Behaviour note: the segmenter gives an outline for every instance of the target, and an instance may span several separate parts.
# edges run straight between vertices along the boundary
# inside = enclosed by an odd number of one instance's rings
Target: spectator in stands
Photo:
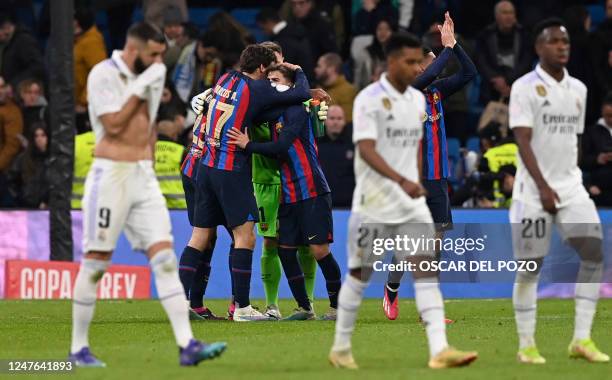
[[[74,82],[75,104],[77,130],[82,131],[89,129],[89,122],[87,114],[87,78],[92,68],[98,63],[107,58],[107,53],[104,38],[95,24],[95,15],[92,9],[86,8],[81,8],[76,10],[74,18],[74,30],[75,40],[73,49],[74,71]]]
[[[258,25],[269,38],[281,46],[283,55],[286,61],[300,66],[310,81],[314,80],[314,70],[315,59],[312,54],[305,29],[299,24],[295,23],[289,24],[280,18],[277,11],[272,8],[264,8],[256,15],[256,21]]]
[[[74,151],[73,178],[71,200],[71,209],[82,209],[82,200],[84,193],[85,181],[94,159],[95,141],[95,136],[92,130],[79,134],[75,136]]]
[[[22,27],[17,25],[13,16],[8,13],[0,13],[0,75],[9,86],[11,91],[21,81],[28,78],[35,78],[40,80],[44,80],[44,67],[42,54],[40,48],[36,39],[29,31]]]
[[[206,32],[213,34],[215,41],[215,45],[218,49],[220,58],[223,64],[223,71],[233,68],[237,69],[240,54],[245,47],[250,44],[256,43],[255,39],[249,31],[233,17],[228,13],[223,11],[215,14],[210,17],[210,22]]]
[[[143,0],[142,5],[144,17],[146,21],[158,26],[161,29],[164,25],[164,20],[169,8],[173,8],[180,12],[181,21],[188,21],[188,15],[187,0]]]
[[[568,72],[574,77],[582,81],[589,89],[587,98],[586,121],[587,125],[596,122],[603,95],[596,78],[596,70],[594,62],[592,60],[593,42],[588,33],[591,27],[591,19],[588,10],[582,5],[570,6],[565,10],[563,18],[571,40],[569,60],[567,67]]]
[[[595,66],[596,81],[599,87],[600,94],[606,94],[612,90],[612,0],[606,0],[606,19],[601,23],[593,34],[592,38],[593,44],[592,58],[591,59]],[[592,89],[589,87],[589,97]]]
[[[179,8],[171,5],[165,12],[163,16],[163,30],[167,43],[167,48],[164,54],[163,60],[169,72],[173,69],[182,52],[186,46],[193,42],[193,40],[187,30],[185,20]]]
[[[479,34],[476,44],[475,62],[482,77],[481,94],[481,102],[485,104],[492,100],[509,97],[511,85],[513,81],[527,72],[532,64],[532,50],[528,34],[517,21],[515,8],[511,1],[503,0],[496,4],[494,11],[496,21]]]
[[[47,122],[48,103],[45,97],[42,82],[36,79],[25,79],[18,84],[17,89],[17,102],[20,107],[23,120],[23,130],[22,135],[27,136],[30,134],[32,125],[38,122]]]
[[[348,36],[350,40],[350,31],[347,31],[345,25],[345,15],[346,11],[342,9],[337,0],[316,0],[314,6],[315,4],[314,12],[318,13],[322,18],[328,21],[333,25],[336,37],[336,46],[342,50]],[[292,10],[292,0],[285,0],[282,5],[279,12],[281,18],[290,23],[294,23],[297,22]],[[274,7],[273,3],[268,5]]]
[[[9,86],[1,76],[0,78],[0,173],[5,172],[10,166],[13,160],[21,149],[21,144],[19,137],[23,131],[23,120],[21,112],[19,108],[10,97],[10,91]]]
[[[596,124],[587,127],[582,139],[582,149],[581,166],[584,171],[588,173],[587,189],[597,205],[604,207],[612,207],[612,92],[605,97],[601,110],[602,116]]]
[[[162,113],[164,108],[182,108],[186,109],[187,107],[186,105],[179,97],[172,81],[167,78],[164,85],[164,90],[163,90],[160,104],[160,108],[159,112]]]
[[[327,120],[325,121],[326,135],[318,140],[318,144],[319,160],[330,187],[332,196],[332,203],[333,207],[350,208],[352,200],[352,196],[355,185],[355,180],[353,168],[354,148],[352,141],[352,124],[347,124],[343,109],[337,105],[331,105],[328,110]]]
[[[481,181],[492,181],[493,199],[493,207],[502,208],[509,208],[511,200],[513,186],[517,163],[518,146],[515,142],[511,130],[507,138],[501,138],[501,132],[498,124],[494,123],[481,130],[481,140],[483,140],[483,154],[479,164],[479,169]]]
[[[354,86],[346,80],[345,76],[341,73],[342,67],[342,58],[336,53],[327,53],[320,57],[315,68],[315,73],[316,79],[319,84],[330,96],[332,100],[332,104],[338,104],[343,110],[346,118],[350,123],[352,120],[352,114],[353,102],[357,92]]]
[[[49,201],[49,195],[50,187],[46,173],[46,159],[48,155],[48,136],[46,126],[43,122],[39,122],[33,125],[32,130],[28,137],[28,145],[25,151],[16,157],[9,170],[8,174],[11,192],[16,201],[16,206],[26,208],[46,209]]]
[[[313,57],[319,57],[324,54],[330,52],[338,52],[338,47],[336,44],[335,33],[333,25],[315,10],[314,0],[291,0],[291,10],[294,20],[302,26],[306,30]]]
[[[355,57],[355,67],[353,83],[359,91],[369,84],[377,80],[380,75],[384,70],[386,60],[384,50],[386,43],[397,27],[392,21],[383,18],[379,20],[376,25],[374,38],[371,44],[366,47],[364,51]]]
[[[184,146],[177,142],[179,135],[183,130],[180,119],[184,120],[185,110],[176,109],[172,110],[168,109],[165,113],[159,115],[157,124],[158,138],[155,147],[155,171],[162,193],[165,197],[168,208],[179,209],[186,209],[186,202],[181,179],[181,166],[184,150]]]
[[[368,35],[375,35],[378,21],[382,19],[389,20],[393,25],[397,25],[398,21],[398,10],[391,5],[391,1],[387,0],[362,0],[362,6],[355,14],[353,20],[353,36],[365,34]]]
[[[218,46],[218,41],[214,33],[207,31],[201,35],[199,39],[186,46],[183,50],[177,62],[171,75],[172,82],[181,101],[187,103],[194,96],[213,86],[220,76],[223,69],[223,65],[220,55],[220,49]]]

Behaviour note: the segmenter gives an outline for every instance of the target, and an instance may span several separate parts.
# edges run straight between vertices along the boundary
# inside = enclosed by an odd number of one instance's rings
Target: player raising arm
[[[510,124],[519,148],[519,163],[516,174],[510,211],[514,254],[517,261],[534,261],[538,270],[531,272],[517,272],[513,293],[513,303],[519,339],[518,360],[523,363],[542,364],[546,362],[537,349],[535,339],[537,288],[541,265],[548,252],[554,223],[558,227],[562,236],[577,252],[581,260],[575,291],[575,323],[573,339],[568,349],[570,357],[579,357],[591,362],[608,362],[610,357],[597,349],[590,335],[598,299],[603,270],[602,232],[597,211],[582,183],[582,174],[578,166],[578,135],[583,133],[586,107],[587,88],[582,82],[570,76],[565,67],[569,59],[570,45],[569,35],[561,20],[549,19],[537,25],[535,46],[539,61],[537,68],[518,79],[512,84],[509,108]]]
[[[169,318],[179,348],[181,365],[195,365],[202,361],[219,355],[225,348],[225,343],[205,344],[194,339],[188,317],[188,309],[178,274],[176,258],[173,248],[169,214],[153,169],[153,144],[156,134],[153,127],[161,97],[166,70],[161,61],[165,46],[164,35],[149,23],[138,23],[129,28],[124,49],[114,51],[112,57],[96,65],[89,74],[88,83],[89,116],[96,139],[95,158],[86,180],[83,201],[83,245],[85,252],[75,284],[72,315],[73,319],[72,342],[69,359],[79,366],[106,366],[89,351],[88,333],[94,310],[97,284],[110,264],[111,257],[121,230],[125,229],[126,236],[134,249],[145,251],[153,271],[160,301]]]
[[[398,33],[391,36],[386,48],[387,72],[382,74],[381,79],[362,90],[355,100],[353,121],[354,125],[353,140],[356,144],[355,171],[356,182],[349,225],[348,249],[350,274],[346,277],[340,292],[334,343],[328,358],[333,365],[340,368],[358,368],[352,356],[351,339],[359,307],[372,272],[373,257],[372,244],[374,239],[413,233],[417,229],[427,236],[433,236],[434,228],[432,218],[424,199],[425,191],[419,183],[418,162],[418,148],[423,132],[423,120],[425,113],[425,98],[421,92],[411,87],[424,56],[420,40],[409,34]],[[444,304],[435,272],[414,271],[416,307],[425,323],[430,355],[429,365],[432,369],[454,367],[468,364],[477,358],[477,353],[459,351],[449,346],[446,337],[444,318]],[[434,260],[434,253],[429,251],[417,251],[408,260],[414,262]]]

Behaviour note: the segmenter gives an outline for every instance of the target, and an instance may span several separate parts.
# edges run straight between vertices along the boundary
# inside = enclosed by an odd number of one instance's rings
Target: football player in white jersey
[[[334,343],[328,358],[334,367],[356,369],[357,365],[352,357],[351,338],[359,307],[373,270],[373,245],[380,236],[395,236],[413,233],[419,228],[418,237],[422,232],[433,237],[435,232],[432,218],[424,198],[425,192],[419,181],[417,152],[423,132],[423,122],[425,114],[425,98],[421,92],[410,86],[419,71],[419,65],[423,59],[423,49],[419,39],[409,34],[398,33],[391,36],[386,48],[388,72],[382,74],[381,79],[362,90],[355,100],[353,115],[354,131],[353,140],[357,147],[355,162],[356,185],[349,224],[348,248],[350,273],[346,278],[340,291]],[[436,272],[414,272],[416,306],[426,326],[430,354],[429,367],[434,368],[454,367],[468,364],[477,358],[477,352],[463,352],[450,347],[447,342],[444,319],[444,307]],[[417,251],[414,256],[407,257],[408,262],[430,261],[434,259],[433,249],[429,251]]]
[[[510,219],[512,225],[513,247],[515,258],[520,261],[534,261],[538,269],[532,272],[518,272],[514,283],[513,302],[519,339],[518,361],[525,363],[542,364],[546,362],[537,349],[535,339],[537,286],[543,258],[548,253],[553,225],[557,226],[565,241],[576,250],[580,257],[580,265],[575,291],[575,322],[573,338],[568,349],[570,357],[583,358],[591,362],[609,362],[609,356],[599,351],[591,339],[590,333],[598,299],[603,270],[602,232],[597,211],[582,183],[582,174],[578,166],[578,137],[584,129],[587,89],[578,79],[571,77],[565,67],[569,59],[570,37],[561,20],[548,18],[535,28],[535,46],[539,61],[536,69],[516,80],[512,86],[510,101],[510,124],[519,147],[519,162],[514,185]]]
[[[106,365],[89,350],[88,333],[95,307],[97,284],[110,264],[111,257],[121,230],[125,230],[127,237],[134,249],[145,251],[154,274],[159,299],[169,318],[179,350],[181,365],[197,365],[200,361],[220,355],[226,347],[225,343],[205,344],[194,339],[188,316],[188,306],[178,274],[177,262],[172,243],[170,217],[153,168],[153,148],[157,134],[153,127],[162,94],[166,70],[161,58],[165,48],[165,37],[155,26],[142,21],[129,27],[124,50],[115,50],[110,58],[97,64],[89,74],[87,86],[90,119],[96,140],[93,163],[86,180],[83,201],[83,246],[85,251],[75,283],[72,316],[73,321],[72,338],[69,360],[82,367],[100,367]]]

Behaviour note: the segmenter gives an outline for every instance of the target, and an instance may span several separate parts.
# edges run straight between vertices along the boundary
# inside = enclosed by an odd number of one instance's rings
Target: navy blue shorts
[[[278,213],[279,232],[279,244],[290,246],[333,243],[333,226],[331,193],[326,194],[293,203],[284,203],[280,205]]]
[[[253,187],[250,172],[227,171],[202,165],[199,169],[196,184],[199,190],[197,194],[198,211],[203,211],[196,213],[196,217],[202,225],[197,227],[210,228],[220,225],[226,225],[231,228],[241,225],[249,221],[258,222],[258,210],[254,195]]]
[[[181,174],[181,178],[184,192],[187,206],[188,219],[191,226],[194,226],[194,219],[196,196],[196,192],[197,190],[194,181],[189,177],[184,174]]]
[[[452,229],[452,223],[453,225],[450,201],[448,193],[448,184],[446,179],[441,179],[439,180],[423,180],[423,186],[427,192],[426,202],[432,216],[433,220],[436,225],[437,230],[442,231]]]

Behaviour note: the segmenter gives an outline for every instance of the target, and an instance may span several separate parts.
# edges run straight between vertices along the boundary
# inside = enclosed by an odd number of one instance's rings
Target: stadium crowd
[[[377,79],[384,70],[384,47],[393,31],[406,30],[416,33],[436,55],[443,49],[438,28],[448,10],[455,20],[457,39],[475,62],[479,75],[466,88],[443,100],[448,144],[452,205],[459,207],[508,207],[514,178],[517,148],[508,129],[508,99],[512,82],[532,69],[535,63],[531,30],[537,20],[554,15],[562,17],[571,36],[570,74],[584,82],[588,89],[586,128],[582,140],[581,166],[584,173],[584,185],[598,206],[612,207],[612,1],[436,0],[270,0],[263,9],[257,1],[119,0],[115,1],[75,0],[74,31],[74,86],[76,131],[73,206],[79,209],[85,177],[91,163],[95,140],[87,116],[87,76],[92,67],[123,46],[126,29],[135,21],[144,19],[162,28],[167,40],[164,62],[168,73],[157,122],[159,136],[156,148],[156,170],[169,208],[185,208],[179,169],[185,146],[189,146],[195,115],[188,105],[192,97],[213,86],[223,72],[236,67],[240,53],[247,44],[271,40],[281,45],[286,61],[302,66],[313,87],[321,87],[331,95],[332,102],[326,123],[326,135],[319,140],[319,159],[331,187],[334,207],[349,208],[354,187],[352,129],[351,125],[353,101],[360,90]],[[4,0],[0,6],[0,208],[47,208],[49,191],[46,169],[49,143],[48,70],[45,57],[49,32],[49,0]],[[451,60],[441,76],[447,76],[457,71],[460,66]]]

